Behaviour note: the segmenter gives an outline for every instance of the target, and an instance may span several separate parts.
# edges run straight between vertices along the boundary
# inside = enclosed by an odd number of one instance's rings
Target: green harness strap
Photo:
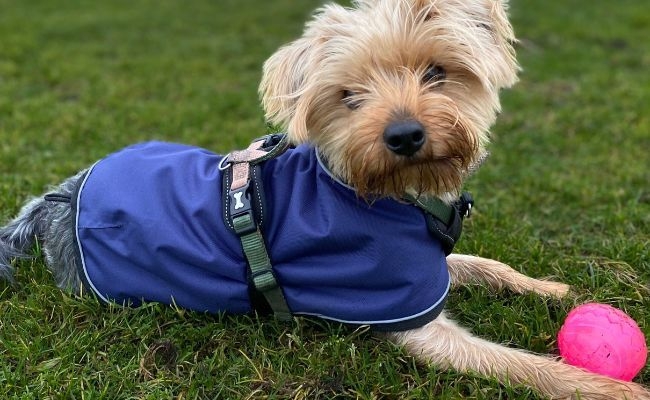
[[[409,201],[424,211],[428,229],[433,236],[439,239],[446,255],[451,254],[455,245],[460,238],[462,231],[462,223],[464,218],[470,217],[474,201],[471,195],[467,192],[463,192],[459,198],[452,204],[447,204],[437,197],[421,196],[416,197],[409,194],[405,196],[405,200]]]
[[[253,282],[255,289],[262,293],[271,307],[276,317],[281,320],[291,320],[291,312],[287,304],[281,289],[276,280],[263,238],[259,229],[255,229],[254,231],[240,235],[240,239],[244,253],[249,265]],[[236,232],[240,230],[245,231],[247,226],[251,224],[250,215],[244,215],[233,218],[233,221]]]
[[[277,282],[261,231],[255,218],[254,204],[261,208],[261,203],[256,203],[251,194],[250,188],[251,180],[251,169],[257,164],[274,157],[286,150],[287,146],[286,136],[268,135],[254,142],[246,150],[233,152],[224,158],[227,170],[223,173],[226,180],[225,215],[226,221],[238,236],[250,270],[251,278],[255,290],[262,294],[273,311],[275,317],[280,320],[291,320],[292,315],[281,288]],[[270,149],[265,147],[267,140],[275,141]],[[258,189],[262,191],[261,184]]]
[[[450,222],[454,212],[454,207],[445,203],[438,198],[434,197],[417,197],[407,196],[407,200],[411,201],[414,204],[426,212],[434,216],[446,224]]]

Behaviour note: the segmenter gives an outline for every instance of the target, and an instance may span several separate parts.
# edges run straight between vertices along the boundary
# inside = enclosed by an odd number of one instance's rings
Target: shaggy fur
[[[485,158],[489,129],[500,109],[499,90],[515,83],[518,68],[512,45],[515,39],[506,15],[506,4],[499,0],[357,0],[351,9],[332,4],[322,7],[308,24],[302,37],[283,47],[266,62],[260,92],[268,120],[285,128],[293,143],[311,142],[336,176],[356,189],[360,197],[371,199],[379,196],[402,198],[404,194],[435,196],[450,202],[460,193],[463,180]],[[494,377],[507,384],[526,384],[553,399],[650,399],[650,393],[642,386],[593,374],[565,364],[553,358],[499,345],[476,337],[443,315],[416,330],[386,334],[387,338],[402,346],[421,362],[462,371],[471,371]],[[60,287],[77,292],[83,291],[76,270],[69,205],[44,201],[38,197],[27,204],[16,219],[0,229],[0,276],[11,280],[11,259],[26,253],[36,237],[42,243],[48,265]],[[568,285],[530,278],[499,262],[471,256],[452,254],[447,259],[453,285],[482,284],[495,289],[507,288],[517,293],[534,292],[544,296],[564,297],[569,291]],[[75,175],[56,189],[61,193],[70,193],[79,177]],[[401,134],[396,138],[388,134],[396,130]]]
[[[514,36],[501,4],[491,1],[379,1],[357,1],[355,10],[333,5],[325,6],[308,25],[302,38],[280,49],[265,63],[261,91],[268,120],[286,128],[294,142],[310,141],[316,145],[334,172],[361,194],[376,193],[400,198],[405,191],[456,196],[468,171],[483,158],[489,130],[500,108],[498,90],[515,83],[517,66],[511,44]],[[383,146],[381,133],[392,120],[416,119],[426,128],[427,142],[417,155],[407,158],[396,156]],[[446,73],[442,80],[425,80],[425,73],[433,66],[441,66]],[[346,92],[351,96],[341,101]]]

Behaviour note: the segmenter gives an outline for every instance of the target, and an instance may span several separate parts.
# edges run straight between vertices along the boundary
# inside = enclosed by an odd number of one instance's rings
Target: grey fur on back
[[[42,196],[34,198],[25,204],[17,216],[7,224],[0,228],[0,278],[13,282],[13,271],[12,260],[21,257],[30,257],[28,253],[34,244],[35,239],[39,242],[44,252],[47,265],[52,272],[57,285],[61,288],[78,293],[81,288],[81,282],[77,273],[77,268],[72,209],[68,203],[51,201],[46,201]],[[86,171],[83,171],[66,180],[59,186],[48,192],[72,196],[78,182]]]

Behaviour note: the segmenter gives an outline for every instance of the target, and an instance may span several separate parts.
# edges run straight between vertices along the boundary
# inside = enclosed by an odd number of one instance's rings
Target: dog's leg
[[[570,286],[563,283],[557,282],[540,280],[529,277],[517,271],[505,264],[494,260],[466,255],[452,254],[447,257],[447,262],[451,278],[452,284],[456,285],[477,284],[487,284],[492,288],[498,290],[507,288],[517,293],[533,292],[544,296],[563,297],[569,292]]]
[[[534,388],[544,395],[554,399],[592,399],[596,400],[633,399],[650,399],[650,392],[638,384],[620,381],[590,373],[547,357],[499,345],[476,337],[441,314],[437,319],[422,327],[414,330],[389,334],[390,338],[400,345],[405,347],[409,353],[421,361],[442,368],[451,368],[461,372],[473,371],[482,375],[495,377],[505,384],[524,384]]]

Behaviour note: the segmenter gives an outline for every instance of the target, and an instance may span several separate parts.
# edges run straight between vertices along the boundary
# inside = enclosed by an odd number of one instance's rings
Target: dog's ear
[[[495,46],[491,56],[497,59],[492,64],[491,75],[491,79],[494,85],[499,88],[508,87],[512,86],[517,80],[517,73],[519,69],[514,48],[516,41],[513,29],[510,23],[507,15],[508,5],[507,0],[481,0],[486,13],[480,16],[485,19],[483,22],[479,22],[479,26],[487,31],[493,39]]]
[[[466,39],[472,49],[474,57],[486,61],[483,65],[483,74],[495,88],[509,87],[517,81],[517,72],[519,68],[517,63],[513,46],[516,42],[515,36],[507,15],[508,5],[508,0],[409,0],[414,2],[414,8],[423,7],[426,12],[427,18],[457,21],[467,34]],[[466,36],[462,34],[458,37]]]
[[[329,39],[337,35],[337,27],[341,27],[344,22],[349,19],[350,10],[334,4],[329,4],[317,10],[312,20],[307,25],[302,37],[282,47],[265,62],[259,92],[267,121],[286,130],[292,143],[300,143],[308,140],[309,132],[309,118],[312,111],[313,98],[318,92],[318,84],[314,78],[326,56],[325,48]]]
[[[305,83],[309,78],[309,73],[318,62],[318,44],[315,37],[303,37],[279,49],[264,63],[263,74],[259,90],[266,119],[273,124],[287,130],[295,116],[304,120],[306,116],[296,115],[298,103],[305,90]],[[289,134],[293,142],[301,143],[307,139],[306,127],[302,129],[293,129]]]

